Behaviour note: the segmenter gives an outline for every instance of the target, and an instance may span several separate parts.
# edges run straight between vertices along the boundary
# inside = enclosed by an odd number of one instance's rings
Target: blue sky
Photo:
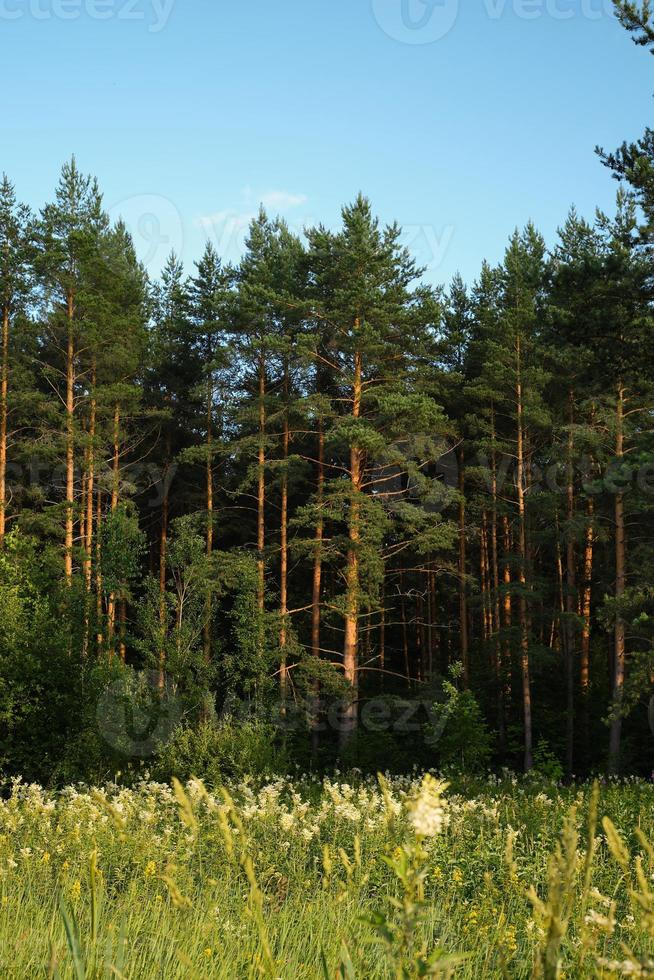
[[[284,215],[294,229],[320,221],[335,227],[341,206],[363,189],[383,220],[397,219],[431,282],[447,282],[457,270],[472,281],[483,258],[498,261],[511,230],[532,218],[550,243],[571,204],[590,217],[596,205],[611,210],[617,187],[592,153],[597,142],[611,149],[625,138],[637,137],[651,118],[654,59],[633,44],[611,15],[608,0],[0,0],[2,118],[0,167],[14,180],[19,197],[38,208],[50,197],[62,162],[74,152],[82,169],[98,176],[109,212],[126,218],[142,258],[155,275],[172,246],[190,269],[208,236],[229,260],[238,257],[244,227],[260,201]]]

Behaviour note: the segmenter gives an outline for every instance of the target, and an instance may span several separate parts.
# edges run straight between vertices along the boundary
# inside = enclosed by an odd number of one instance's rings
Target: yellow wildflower
[[[518,946],[515,928],[512,926],[507,926],[502,939],[502,944],[505,950],[512,956],[517,950]]]

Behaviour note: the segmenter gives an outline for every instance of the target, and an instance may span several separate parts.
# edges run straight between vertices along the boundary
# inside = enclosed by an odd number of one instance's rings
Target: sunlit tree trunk
[[[207,451],[206,474],[206,501],[207,513],[206,552],[209,559],[212,555],[214,544],[214,521],[213,517],[214,503],[213,464],[213,383],[210,371],[207,386]],[[211,657],[211,631],[212,609],[212,596],[209,590],[205,600],[205,618],[203,630],[203,645],[205,661],[210,663]],[[208,358],[212,357],[209,351]]]
[[[288,682],[287,644],[288,618],[288,499],[289,495],[288,482],[288,466],[290,435],[288,413],[288,404],[284,409],[284,417],[282,443],[281,502],[280,525],[280,626],[279,641],[281,658],[280,663],[280,693],[283,706],[286,702]],[[288,370],[286,366],[284,381],[284,391],[286,403],[288,399]]]
[[[492,634],[492,601],[490,579],[490,569],[488,539],[488,518],[485,509],[482,514],[482,525],[480,531],[480,578],[482,594],[482,630],[484,641],[490,640]]]
[[[624,694],[625,670],[625,622],[619,611],[616,616],[613,667],[613,718],[611,723],[609,749],[609,771],[613,774],[618,773],[620,766],[621,735],[622,727],[622,709]],[[618,601],[623,597],[626,586],[626,532],[623,494],[619,492],[615,496],[614,514],[615,526],[615,596]],[[616,443],[615,452],[618,471],[624,457],[624,421],[625,391],[620,383],[618,390],[616,417]],[[616,478],[621,479],[619,471]]]
[[[74,293],[69,290],[67,298],[67,345],[66,368],[66,396],[65,400],[66,422],[66,505],[65,528],[65,574],[68,585],[72,585],[73,565],[74,519],[74,383],[75,359],[74,336]]]
[[[119,501],[120,467],[120,407],[117,403],[114,408],[113,427],[112,481],[111,504],[111,512],[115,514]],[[113,591],[109,596],[107,615],[107,635],[110,654],[114,653],[115,630],[116,622],[116,595]]]
[[[266,454],[265,440],[266,432],[266,407],[265,403],[266,387],[265,360],[261,354],[259,365],[259,424],[258,461],[257,552],[258,583],[257,600],[259,609],[263,614],[265,602],[265,562],[264,558],[265,540],[265,476]]]
[[[97,402],[96,395],[96,370],[94,365],[92,370],[90,408],[88,436],[87,479],[86,510],[85,535],[84,543],[85,547],[85,577],[87,592],[91,592],[92,584],[92,559],[93,537],[93,518],[95,471],[95,445]]]
[[[529,771],[533,766],[532,702],[531,695],[529,628],[527,598],[527,578],[526,574],[527,552],[526,528],[525,477],[524,441],[524,412],[520,337],[516,341],[516,358],[517,372],[516,395],[517,425],[517,466],[516,481],[519,522],[519,581],[520,585],[519,608],[521,663],[523,714],[524,726],[524,770]]]
[[[344,646],[343,662],[345,679],[350,688],[351,702],[344,708],[340,737],[342,746],[356,730],[358,714],[357,696],[358,680],[358,641],[360,594],[359,567],[359,547],[361,531],[360,522],[360,505],[359,496],[362,485],[362,453],[358,446],[352,445],[350,453],[350,472],[351,490],[348,528],[349,544],[347,553]],[[352,393],[352,414],[355,419],[360,418],[362,398],[362,356],[358,350],[354,357],[354,373]]]
[[[504,515],[502,520],[503,528],[503,548],[504,552],[503,573],[503,580],[504,594],[502,607],[503,615],[503,625],[506,636],[504,643],[504,656],[507,684],[507,698],[510,704],[512,692],[512,649],[510,636],[513,623],[513,615],[511,589],[512,582],[510,556],[512,549],[511,529],[508,516]]]
[[[127,606],[126,601],[124,598],[120,600],[119,607],[119,628],[118,632],[119,640],[119,655],[124,664],[126,658],[126,634]]]
[[[584,749],[584,753],[587,758],[590,742],[590,706],[589,702],[590,684],[590,653],[592,585],[594,554],[594,503],[593,498],[589,496],[587,504],[587,519],[584,554],[584,583],[581,612],[582,618],[581,652],[580,669],[581,715]]]
[[[416,634],[417,662],[419,669],[419,676],[422,683],[426,683],[428,676],[428,664],[427,625],[426,618],[427,608],[426,595],[422,587],[417,590],[415,611],[416,619]]]
[[[493,444],[491,466],[491,496],[492,500],[491,521],[491,548],[493,603],[493,625],[496,673],[496,689],[499,744],[501,754],[504,755],[506,739],[505,703],[505,689],[504,668],[500,638],[501,621],[500,614],[500,584],[498,534],[498,502],[497,469],[495,447],[495,417],[493,407],[491,413],[491,436]]]
[[[103,612],[102,571],[101,533],[102,521],[102,492],[99,486],[97,490],[96,515],[95,550],[96,554],[96,612],[98,632],[97,635],[97,642],[98,652],[102,651],[104,644],[104,635],[102,630]]]
[[[460,633],[460,652],[463,669],[463,682],[467,689],[469,685],[469,647],[468,626],[466,566],[466,512],[465,489],[465,468],[463,452],[461,447],[458,452],[459,488],[459,553],[458,557],[459,565],[459,611]]]
[[[87,654],[90,640],[90,619],[91,599],[93,584],[93,536],[94,498],[95,476],[95,444],[97,403],[96,394],[96,365],[94,359],[91,372],[91,385],[88,436],[88,446],[86,460],[86,471],[85,482],[86,490],[84,502],[85,508],[85,516],[83,537],[84,555],[85,600],[83,647],[83,654]]]
[[[575,614],[576,576],[573,523],[575,512],[575,497],[573,461],[574,443],[572,428],[574,417],[574,396],[571,391],[569,396],[570,416],[570,429],[568,437],[568,450],[566,491],[567,501],[567,520],[568,524],[566,554],[566,598],[565,602],[566,614],[565,670],[566,680],[566,766],[568,778],[572,776],[574,769],[574,707],[575,673],[574,669],[575,659],[576,631],[574,618]]]
[[[410,688],[412,679],[411,675],[409,655],[407,618],[406,609],[406,600],[404,586],[404,578],[403,569],[400,567],[399,577],[401,600],[400,606],[401,614],[401,624],[404,670],[406,678],[407,684]]]
[[[79,524],[79,538],[82,544],[83,549],[85,549],[86,535],[87,492],[87,477],[89,457],[88,445],[84,447],[83,460],[81,483],[81,493],[79,513],[80,513]],[[85,422],[82,422],[82,430],[85,436],[87,431]],[[86,559],[84,556],[83,563],[83,570],[85,567]]]
[[[168,541],[169,506],[169,470],[171,451],[170,436],[167,436],[166,459],[164,466],[162,478],[162,499],[159,556],[159,613],[161,637],[161,642],[159,652],[159,686],[163,689],[165,683],[164,678],[165,658],[164,639],[166,634],[167,624],[166,595],[167,573]]]
[[[322,425],[321,423],[318,435],[318,464],[316,502],[317,516],[315,535],[312,588],[312,618],[311,645],[313,657],[320,657],[321,603],[322,573],[322,558],[324,527],[323,505],[324,501],[324,455],[325,439]]]
[[[6,481],[7,459],[8,396],[9,376],[9,349],[10,321],[8,304],[3,306],[2,323],[2,359],[0,369],[0,549],[4,544],[6,529],[6,516],[7,498]]]
[[[323,513],[325,476],[324,471],[324,457],[325,441],[323,425],[320,420],[318,436],[318,460],[316,502],[317,517],[315,531],[312,584],[311,625],[311,648],[313,657],[319,659],[321,655],[321,605],[322,583],[322,560],[324,529],[324,517]],[[315,756],[318,748],[319,698],[318,684],[314,684],[310,712],[310,722],[312,741],[312,750]]]
[[[385,594],[385,583],[382,583],[381,602],[379,632],[379,661],[381,674],[380,675],[380,686],[383,691],[385,683],[386,649],[386,614],[385,603],[386,599]]]
[[[428,616],[427,633],[428,661],[427,666],[428,680],[432,681],[434,673],[434,643],[436,616],[436,574],[432,567],[431,562],[428,564],[427,575]]]

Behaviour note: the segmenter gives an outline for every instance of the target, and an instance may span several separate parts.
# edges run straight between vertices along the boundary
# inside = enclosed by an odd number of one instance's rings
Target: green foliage
[[[176,729],[158,757],[155,769],[157,777],[168,782],[174,777],[185,781],[193,776],[203,779],[210,787],[217,787],[227,780],[240,778],[249,775],[257,776],[284,771],[288,763],[275,731],[271,726],[256,720],[245,720],[226,716],[216,720],[203,722],[196,726],[183,726]]]
[[[58,589],[59,557],[55,549],[44,551],[31,539],[13,531],[0,554],[0,723],[3,733],[0,750],[0,770],[11,773],[22,772],[26,778],[45,781],[74,781],[85,777],[103,780],[115,768],[118,758],[104,740],[98,727],[96,707],[102,692],[115,676],[117,667],[106,661],[90,662],[70,649],[70,638],[76,627],[73,616],[82,609]]]
[[[546,739],[542,738],[537,742],[534,752],[534,771],[545,778],[554,781],[558,781],[562,779],[564,775],[564,769],[559,759],[551,749]]]
[[[463,772],[485,772],[492,756],[493,738],[489,731],[478,703],[472,691],[459,689],[457,683],[461,677],[461,664],[451,667],[450,678],[442,682],[443,700],[435,703],[432,709],[432,718],[425,728],[425,740],[434,752],[438,767]]]
[[[100,534],[101,560],[100,566],[103,588],[107,594],[114,593],[120,598],[129,599],[132,595],[132,588],[141,578],[142,563],[146,545],[145,534],[140,528],[137,515],[125,506],[121,506],[109,514],[103,522]]]

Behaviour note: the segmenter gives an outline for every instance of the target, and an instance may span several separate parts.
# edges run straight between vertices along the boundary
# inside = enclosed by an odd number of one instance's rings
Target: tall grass
[[[390,978],[427,976],[572,978],[654,974],[654,787],[641,781],[612,782],[601,787],[567,788],[534,780],[462,781],[446,790],[438,782],[406,778],[344,782],[303,777],[224,787],[210,794],[199,781],[170,787],[145,781],[130,789],[113,784],[94,790],[73,787],[55,795],[15,781],[0,808],[0,977],[143,978]]]

